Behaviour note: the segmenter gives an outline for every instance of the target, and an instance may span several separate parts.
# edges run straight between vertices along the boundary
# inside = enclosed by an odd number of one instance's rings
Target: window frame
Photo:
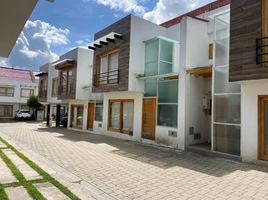
[[[109,100],[108,109],[108,125],[107,129],[110,131],[117,132],[124,134],[130,134],[130,131],[127,131],[123,129],[123,103],[126,102],[132,102],[133,104],[133,110],[135,109],[134,106],[134,99],[111,99]],[[120,103],[119,120],[119,128],[111,128],[111,115],[112,103],[117,103],[115,102],[119,103],[118,102]],[[133,117],[133,123],[134,121],[134,112],[132,113]],[[133,124],[133,129],[134,127],[134,122]]]
[[[33,95],[34,95],[34,89],[26,88],[21,88],[20,93],[20,97],[24,98],[28,98]],[[22,92],[23,90],[30,91],[30,95],[28,96],[23,96]]]
[[[84,115],[84,105],[82,104],[71,104],[70,107],[70,128],[81,129],[83,129]],[[78,127],[77,123],[78,121],[77,115],[78,111],[78,108],[82,108],[83,112],[83,114],[82,127]],[[75,121],[76,125],[75,127],[72,122],[73,122],[72,115],[74,115],[74,109],[76,106],[76,117]]]
[[[70,72],[72,72],[72,75],[71,75],[73,78],[73,73],[74,71],[72,66],[71,68],[63,69],[60,71],[60,93],[58,90],[58,95],[63,96],[68,96],[74,93],[70,90],[70,83],[73,84],[73,79],[71,78],[70,80]],[[67,73],[66,78],[66,90],[63,94],[63,89],[62,91],[63,85],[63,73],[65,72]]]
[[[40,82],[40,87],[39,85],[40,91],[39,89],[40,93],[39,97],[42,98],[46,98],[47,96],[46,92],[47,94],[47,78],[43,78],[45,79],[41,79]]]
[[[95,105],[94,120],[94,121],[101,122],[103,121],[103,110],[104,106],[103,102],[96,102]],[[96,120],[96,115],[97,111],[96,113],[97,108],[102,108],[102,115],[101,113],[102,117],[101,116],[102,119],[101,120],[97,119]]]
[[[96,85],[97,87],[105,85],[111,85],[118,84],[119,80],[119,73],[117,73],[117,79],[118,79],[117,83],[111,83],[109,82],[110,72],[110,57],[113,53],[114,54],[118,53],[118,63],[117,70],[119,70],[119,55],[120,49],[118,48],[116,48],[105,52],[98,55],[97,56],[96,67],[96,76],[95,74]],[[106,83],[101,83],[100,79],[101,69],[101,61],[103,57],[105,57],[108,56],[108,60],[107,73]]]
[[[14,106],[12,105],[2,105],[1,103],[0,108],[1,106],[4,107],[10,107],[11,109],[11,115],[7,115],[3,114],[5,115],[0,115],[0,118],[7,117],[13,117]]]
[[[52,78],[52,82],[51,95],[53,97],[57,97],[58,95],[59,80],[59,79],[57,76],[56,78]],[[56,89],[54,94],[54,88],[56,84]]]
[[[14,97],[14,91],[15,91],[14,87],[8,87],[0,86],[1,89],[2,87],[5,91],[5,93],[0,93],[0,96],[3,97]],[[8,91],[7,93],[8,89],[12,89],[12,93],[8,93]],[[7,95],[10,94],[12,95]]]

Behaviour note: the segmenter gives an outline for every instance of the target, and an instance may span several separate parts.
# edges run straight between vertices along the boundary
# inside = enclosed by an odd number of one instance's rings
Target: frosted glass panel
[[[118,52],[116,53],[114,53],[109,56],[109,71],[114,71],[118,69]]]
[[[146,79],[145,82],[145,96],[148,97],[153,97],[157,96],[157,79]]]
[[[112,104],[111,102],[111,107],[110,122],[110,128],[111,128],[119,129],[119,123],[120,107],[120,102],[113,102]]]
[[[176,80],[174,81],[159,81],[158,86],[158,102],[161,103],[177,103],[178,101],[178,81]]]
[[[151,63],[146,63],[145,66],[145,76],[153,76],[158,74],[158,62],[149,62]]]
[[[174,43],[170,42],[164,40],[160,40],[160,60],[170,62],[172,63],[173,57],[173,44]]]
[[[133,131],[133,121],[134,107],[134,103],[132,102],[123,102],[123,130],[126,131],[130,132]]]
[[[218,67],[220,68],[215,68],[215,87],[214,89],[215,93],[240,93],[240,85],[238,84],[229,82],[229,78],[228,67]]]
[[[240,124],[240,95],[225,95],[223,96],[215,96],[214,101],[214,120],[215,122],[226,123],[231,123]]]
[[[172,64],[163,62],[160,61],[159,66],[159,74],[167,74],[172,72]]]
[[[240,154],[240,127],[238,126],[218,125],[214,125],[214,151],[216,151],[224,153],[231,154],[239,156]]]
[[[224,40],[216,41],[215,46],[215,66],[218,66],[225,65],[229,64],[229,39],[222,39]]]
[[[145,62],[147,63],[149,62],[156,61],[158,60],[158,56],[159,40],[153,40],[155,41],[151,41],[147,43],[146,44]]]
[[[157,119],[158,125],[163,126],[172,127],[176,128],[177,126],[177,105],[170,105],[158,104],[158,121]]]

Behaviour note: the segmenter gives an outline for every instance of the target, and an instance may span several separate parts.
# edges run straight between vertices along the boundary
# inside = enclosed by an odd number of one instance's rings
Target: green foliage
[[[31,95],[27,101],[27,106],[31,107],[32,108],[39,108],[41,105],[39,102],[38,96],[36,96],[32,95],[32,97]]]

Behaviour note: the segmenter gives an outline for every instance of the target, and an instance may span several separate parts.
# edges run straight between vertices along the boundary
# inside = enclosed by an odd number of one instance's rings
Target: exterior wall
[[[119,84],[106,85],[102,86],[96,87],[95,83],[93,87],[93,92],[100,92],[123,91],[127,91],[128,89],[129,64],[130,38],[130,29],[131,17],[130,15],[126,17],[111,25],[99,32],[95,34],[94,40],[96,40],[112,32],[119,33],[117,34],[122,34],[123,38],[122,40],[116,38],[114,43],[110,43],[106,46],[103,45],[101,48],[96,48],[95,52],[94,53],[93,76],[93,80],[97,73],[96,69],[97,69],[96,61],[98,55],[110,50],[117,48],[119,48],[119,59],[118,63],[119,75]]]
[[[243,161],[250,162],[256,162],[258,158],[258,95],[268,95],[268,80],[261,80],[259,81],[249,81],[241,83],[241,156]]]
[[[229,81],[239,81],[246,80],[261,79],[268,78],[268,68],[264,66],[256,64],[256,38],[261,38],[261,29],[262,25],[261,20],[262,16],[261,15],[261,1],[243,0],[232,0],[231,5],[231,13],[230,36],[230,58]]]
[[[78,48],[77,67],[76,89],[76,99],[85,100],[89,99],[90,94],[92,87],[91,79],[92,75],[93,57],[93,51],[91,50],[80,48]]]
[[[136,74],[144,74],[145,58],[145,46],[144,41],[151,39],[158,36],[165,36],[166,34],[166,28],[164,28],[146,20],[131,15],[131,27],[130,48],[129,69],[128,91],[136,91],[143,92],[144,90],[144,81],[136,78]]]
[[[133,140],[140,140],[141,136],[142,120],[142,107],[143,93],[133,92],[122,92],[118,93],[115,92],[111,93],[106,93],[104,94],[103,109],[103,117],[102,128],[98,127],[98,124],[102,122],[94,122],[94,132],[101,134],[105,134],[116,137],[124,139]],[[133,136],[126,135],[121,133],[108,131],[108,118],[109,100],[113,100],[111,99],[133,99],[134,101],[134,107],[135,113],[134,111],[133,131]]]

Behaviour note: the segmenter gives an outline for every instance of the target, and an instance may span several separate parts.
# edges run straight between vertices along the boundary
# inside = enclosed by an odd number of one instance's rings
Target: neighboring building
[[[81,130],[92,130],[94,121],[95,109],[95,105],[102,101],[101,95],[94,95],[91,93],[92,85],[92,78],[93,52],[94,51],[82,48],[76,48],[59,57],[58,61],[46,64],[40,67],[39,82],[40,86],[39,97],[42,104],[46,105],[46,113],[47,123],[52,125],[54,121],[56,126],[59,126],[59,122],[62,117],[68,116],[68,128],[71,128]]]
[[[27,105],[27,100],[30,95],[38,95],[38,84],[34,76],[32,71],[28,70],[11,68],[4,67],[0,67],[0,118],[15,118],[15,112],[20,109],[30,109]]]
[[[240,100],[240,85],[229,83],[227,72],[229,67],[228,56],[229,49],[225,47],[229,42],[229,6],[230,0],[219,0],[186,14],[159,25],[147,21],[131,15],[124,18],[95,34],[95,40],[89,48],[95,50],[94,56],[93,77],[94,82],[93,93],[104,93],[103,122],[102,128],[96,127],[93,131],[121,138],[168,146],[181,149],[203,148],[227,155],[231,154],[235,158],[239,159],[240,153],[240,103],[235,101]],[[231,121],[225,120],[224,110],[234,116]],[[235,98],[234,103],[232,98],[232,94]],[[221,106],[229,102],[225,107]]]
[[[231,5],[231,17],[230,40],[230,58],[229,81],[241,84],[241,156],[244,161],[254,162],[258,160],[268,160],[268,128],[267,130],[268,102],[268,50],[267,46],[268,42],[268,3],[266,0],[254,1],[246,0],[242,1],[238,0],[232,0]]]

